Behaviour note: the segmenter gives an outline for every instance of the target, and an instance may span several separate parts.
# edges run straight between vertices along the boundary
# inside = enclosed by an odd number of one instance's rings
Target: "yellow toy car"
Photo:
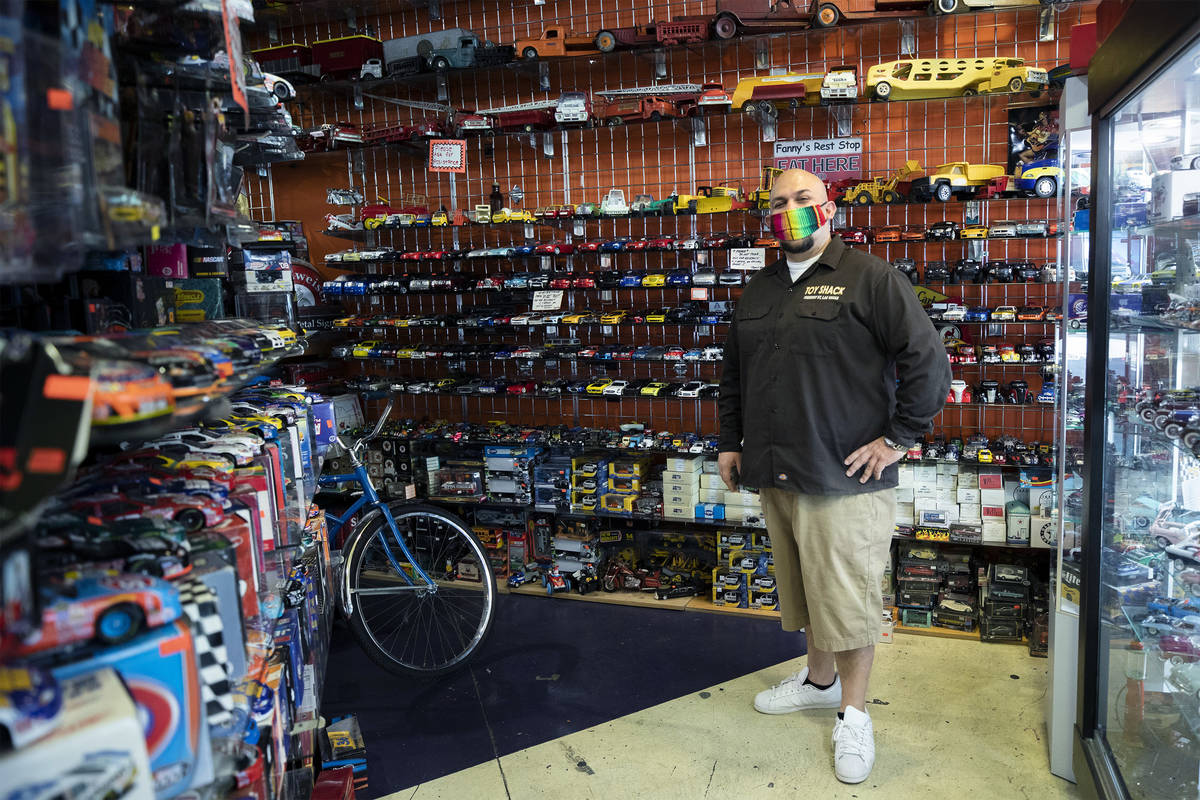
[[[449,217],[447,213],[439,210],[432,215],[431,222],[431,226],[436,227],[444,227],[449,225],[450,223]]]
[[[602,378],[604,379],[598,379],[590,383],[586,388],[586,393],[593,395],[601,395],[608,386],[612,384],[612,379]]]
[[[988,236],[988,227],[981,225],[967,225],[961,229],[959,235],[960,239],[986,239]]]
[[[563,316],[562,321],[565,324],[580,324],[587,318],[592,315],[592,311],[583,311],[571,313]]]
[[[982,92],[1015,91],[1049,85],[1047,71],[1024,66],[1023,59],[1002,57],[997,58],[937,59],[905,59],[878,64],[869,68],[866,77],[866,94],[881,100],[913,100],[977,95]]]
[[[516,211],[508,211],[507,218],[508,222],[514,222],[531,223],[535,221],[534,213],[528,210],[518,210]]]
[[[627,314],[627,312],[623,310],[618,310],[616,311],[608,312],[601,317],[601,324],[620,324],[624,319]]]
[[[500,210],[492,212],[491,219],[491,223],[505,223],[513,221],[511,217],[511,213],[506,209],[500,209]]]
[[[398,359],[411,359],[415,350],[408,348],[397,350],[394,357]]]
[[[989,449],[985,448],[981,448],[977,454],[977,459],[978,463],[984,463],[988,464],[993,463],[993,455]]]
[[[668,310],[665,309],[647,314],[646,319],[648,323],[666,323],[666,315]]]
[[[643,396],[656,397],[662,396],[669,387],[666,382],[653,381],[643,386],[639,393]]]
[[[666,285],[666,275],[663,273],[647,273],[642,280],[642,286],[654,288],[663,287]]]
[[[366,358],[370,357],[371,350],[378,347],[380,342],[376,340],[370,340],[355,344],[351,352],[351,356],[357,358]]]

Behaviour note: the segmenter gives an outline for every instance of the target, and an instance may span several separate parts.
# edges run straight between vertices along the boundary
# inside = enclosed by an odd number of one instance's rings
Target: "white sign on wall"
[[[730,269],[751,271],[762,269],[766,263],[766,250],[762,248],[732,248],[730,252],[730,259],[729,263]]]

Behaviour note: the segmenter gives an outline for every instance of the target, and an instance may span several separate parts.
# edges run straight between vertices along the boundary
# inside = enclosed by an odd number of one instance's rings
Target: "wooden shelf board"
[[[780,619],[780,612],[772,610],[747,609],[715,605],[710,597],[697,596],[688,599],[687,610],[708,613],[727,614],[753,617],[763,619]]]
[[[610,593],[596,590],[584,596],[574,591],[566,592],[556,592],[553,596],[547,595],[544,587],[537,583],[532,583],[521,587],[508,590],[510,594],[562,599],[636,607],[642,607],[680,611],[687,610],[688,601],[695,599],[686,597],[663,600],[658,600],[652,592],[637,592],[621,591]]]

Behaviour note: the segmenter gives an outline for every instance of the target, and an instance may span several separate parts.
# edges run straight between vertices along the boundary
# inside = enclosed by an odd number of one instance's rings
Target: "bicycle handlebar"
[[[382,412],[378,421],[370,432],[356,440],[353,445],[347,445],[340,435],[335,434],[334,439],[341,448],[349,453],[354,453],[365,444],[379,436],[389,417],[393,409],[395,401],[395,394],[389,394],[387,402]]]

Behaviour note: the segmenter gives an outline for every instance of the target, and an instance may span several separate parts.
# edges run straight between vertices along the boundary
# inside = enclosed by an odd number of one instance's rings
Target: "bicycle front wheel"
[[[381,514],[357,530],[345,545],[346,579],[351,607],[350,624],[360,644],[374,663],[395,674],[433,677],[461,668],[483,643],[492,625],[496,600],[496,584],[485,550],[469,528],[455,516],[433,506],[398,504],[390,507],[397,526],[394,532]],[[414,565],[430,578],[432,585],[421,578]]]

